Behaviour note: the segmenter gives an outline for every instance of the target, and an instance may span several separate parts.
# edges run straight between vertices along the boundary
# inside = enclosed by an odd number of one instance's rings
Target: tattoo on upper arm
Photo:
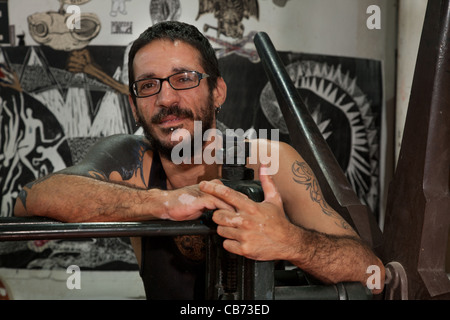
[[[127,184],[130,179],[137,177],[140,181],[139,185],[147,186],[147,178],[144,174],[144,158],[146,153],[150,147],[141,141],[127,140],[125,141],[120,141],[112,146],[108,145],[101,145],[93,152],[89,154],[82,162],[75,166],[62,170],[61,173],[72,175],[77,175],[91,178],[102,181]],[[114,173],[115,179],[111,178]]]
[[[26,206],[26,202],[28,194],[27,189],[31,189],[33,186],[38,184],[46,180],[52,176],[52,174],[49,174],[49,175],[42,177],[25,185],[20,192],[19,191],[18,197],[21,201],[25,209],[27,209]]]
[[[109,182],[112,173],[118,173],[123,181],[114,181],[114,183],[143,188],[134,184],[127,183],[132,177],[137,176],[142,182],[143,187],[146,188],[148,183],[147,178],[144,174],[144,157],[147,151],[151,149],[149,144],[143,141],[134,139],[123,139],[119,137],[110,143],[98,145],[94,152],[88,153],[84,160],[77,165],[63,169],[58,172],[47,175],[25,185],[19,193],[18,197],[26,209],[28,193],[34,186],[46,180],[56,174],[72,175],[92,178],[98,180]]]
[[[18,197],[22,203],[26,211],[26,201],[28,194],[26,190],[24,189],[23,189],[19,192]]]
[[[144,157],[148,147],[143,144],[129,146],[126,150],[120,149],[117,150],[113,153],[105,153],[106,157],[101,159],[99,162],[95,161],[91,166],[87,166],[83,169],[88,172],[88,176],[99,180],[110,181],[111,173],[118,173],[123,181],[114,181],[117,182],[126,182],[135,176],[138,176],[144,186],[147,187],[147,178],[144,174]]]
[[[315,178],[311,169],[306,162],[301,162],[296,160],[292,166],[292,172],[294,175],[293,180],[298,183],[306,186],[306,189],[309,190],[311,199],[315,202],[319,204],[322,209],[323,213],[330,216],[333,214],[333,210],[328,206],[323,197],[318,182]]]
[[[329,206],[323,197],[320,187],[309,165],[305,162],[301,162],[296,160],[292,165],[293,180],[298,183],[306,186],[306,190],[309,190],[311,199],[315,202],[319,204],[321,208],[323,213],[338,220],[336,223],[339,226],[345,229],[351,229],[351,226],[339,215]]]

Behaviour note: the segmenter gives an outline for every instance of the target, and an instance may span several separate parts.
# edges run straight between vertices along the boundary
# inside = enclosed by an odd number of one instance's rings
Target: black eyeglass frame
[[[132,84],[132,91],[133,95],[137,98],[144,98],[152,96],[157,94],[160,93],[164,81],[167,81],[171,87],[175,90],[179,91],[183,90],[187,90],[195,88],[199,86],[201,80],[209,77],[209,75],[205,73],[201,73],[197,71],[182,71],[171,75],[165,78],[146,78],[135,81]],[[175,88],[170,81],[171,76],[172,77],[184,73],[195,73],[198,77],[198,83],[194,86],[186,88]],[[143,81],[147,81],[148,80],[159,80],[159,87],[158,91],[152,94],[148,95],[138,95],[137,90],[137,85],[138,83]]]

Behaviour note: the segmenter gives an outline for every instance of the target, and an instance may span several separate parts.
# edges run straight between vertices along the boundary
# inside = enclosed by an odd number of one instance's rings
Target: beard
[[[215,110],[212,95],[209,95],[206,106],[202,107],[198,116],[195,116],[191,110],[184,109],[177,105],[163,108],[155,115],[150,119],[150,124],[144,121],[139,109],[137,111],[138,121],[143,127],[145,137],[147,138],[151,145],[153,150],[159,152],[160,156],[170,160],[173,148],[180,142],[175,142],[171,141],[167,142],[158,139],[154,129],[153,124],[158,124],[166,117],[172,115],[178,117],[195,121],[201,121],[202,127],[202,136],[209,129],[213,127],[215,116]],[[191,134],[191,152],[192,158],[198,152],[202,152],[204,146],[202,146],[201,150],[194,150],[194,134]],[[165,134],[170,134],[175,131],[170,128],[161,128],[162,132]],[[177,129],[175,126],[173,129]]]

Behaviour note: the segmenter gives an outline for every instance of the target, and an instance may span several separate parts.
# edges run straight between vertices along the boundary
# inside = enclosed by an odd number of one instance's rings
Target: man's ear
[[[213,94],[214,98],[215,106],[219,106],[223,105],[226,99],[227,91],[227,86],[223,78],[221,77],[220,76],[217,80],[217,84],[215,90],[214,88]]]

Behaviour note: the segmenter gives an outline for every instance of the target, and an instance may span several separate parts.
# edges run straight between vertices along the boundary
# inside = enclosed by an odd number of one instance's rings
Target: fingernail
[[[206,189],[208,188],[210,183],[207,181],[201,181],[199,185],[200,188]]]
[[[260,170],[260,174],[263,175],[269,175],[269,170],[267,166],[263,165],[261,165]]]

